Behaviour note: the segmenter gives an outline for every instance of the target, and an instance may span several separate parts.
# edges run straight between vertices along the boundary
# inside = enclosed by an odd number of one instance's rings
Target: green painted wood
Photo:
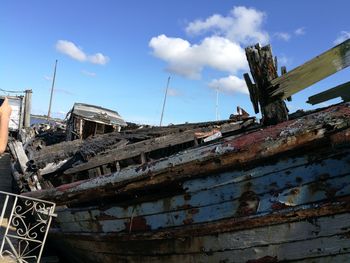
[[[309,97],[307,103],[314,105],[320,103],[321,103],[334,98],[340,97],[345,101],[349,101],[350,99],[350,81],[345,83],[344,83],[335,87],[320,93],[314,95]]]
[[[350,64],[350,39],[349,39],[316,57],[287,73],[271,81],[271,85],[269,89],[270,96],[280,96],[285,99],[296,93],[329,76],[349,66]]]

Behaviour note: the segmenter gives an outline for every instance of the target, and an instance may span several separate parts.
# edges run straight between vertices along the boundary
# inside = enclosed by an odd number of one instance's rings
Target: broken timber
[[[329,76],[349,66],[350,64],[350,39],[349,39],[316,57],[302,65],[277,78],[273,79],[268,90],[270,96],[276,96],[285,99],[296,93]]]
[[[26,193],[25,195],[52,200],[62,204],[85,202],[97,195],[101,198],[131,191],[143,190],[147,186],[158,185],[184,179],[189,177],[193,178],[205,174],[210,174],[216,171],[251,162],[256,162],[265,158],[270,158],[275,155],[313,145],[320,146],[325,142],[332,145],[341,145],[350,141],[349,121],[350,109],[346,104],[329,108],[323,112],[316,113],[294,120],[286,122],[247,134],[224,139],[224,141],[184,152],[146,164],[128,168],[112,174],[69,184],[63,185],[53,189]]]
[[[254,85],[247,74],[243,74],[250,93],[250,97],[254,107],[255,113],[259,112],[258,102],[260,105],[264,125],[273,125],[288,120],[288,111],[285,102],[279,98],[273,98],[268,95],[268,88],[271,84],[272,80],[278,77],[277,73],[276,62],[273,57],[270,45],[262,47],[258,43],[257,45],[245,48],[247,58],[252,76],[255,82]]]
[[[108,151],[103,154],[96,156],[90,159],[89,162],[78,165],[65,171],[65,174],[72,174],[91,169],[95,168],[99,166],[135,157],[141,156],[145,163],[146,159],[145,154],[154,151],[182,144],[189,142],[195,142],[197,138],[196,139],[196,134],[213,128],[200,128],[198,129],[190,130],[180,133],[172,134],[159,137],[127,145],[123,147],[119,147]],[[237,122],[229,124],[224,125],[220,128],[222,133],[227,133],[239,130],[243,127],[247,126],[254,123],[254,119],[248,119],[244,122]]]
[[[339,97],[341,97],[342,98],[344,102],[350,101],[350,82],[346,82],[333,88],[309,97],[307,103],[309,103],[313,105],[332,99]]]
[[[17,161],[19,165],[20,169],[23,174],[25,174],[27,169],[28,158],[22,146],[21,142],[17,141],[10,141],[8,144],[11,152],[14,157]]]

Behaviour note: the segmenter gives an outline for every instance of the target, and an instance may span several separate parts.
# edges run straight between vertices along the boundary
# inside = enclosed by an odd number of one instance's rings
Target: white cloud
[[[291,37],[289,33],[283,32],[277,32],[273,35],[275,36],[279,39],[285,41],[289,41],[290,37]]]
[[[106,55],[105,57],[102,53],[96,53],[96,54],[88,56],[88,60],[92,63],[96,64],[105,65],[107,62],[108,64],[109,59]]]
[[[298,36],[305,35],[306,31],[305,32],[305,27],[299,27],[301,28],[297,28],[294,32],[294,34]]]
[[[336,40],[335,39],[333,43],[336,45],[341,43],[350,38],[350,32],[346,31],[341,31]]]
[[[224,78],[216,79],[212,80],[208,85],[210,88],[217,89],[224,92],[230,93],[237,92],[245,94],[249,94],[248,88],[247,87],[245,81],[233,75]]]
[[[94,77],[96,76],[96,73],[87,71],[86,70],[82,70],[81,73],[87,76]]]
[[[167,95],[170,96],[175,97],[176,96],[180,96],[181,94],[178,90],[173,88],[169,88],[168,91]]]
[[[235,73],[240,70],[248,69],[244,50],[237,44],[225,38],[217,36],[208,37],[204,39],[198,44],[191,45],[188,41],[180,38],[172,38],[165,35],[160,35],[157,37],[153,37],[149,43],[149,45],[153,50],[153,55],[167,62],[168,62],[168,71],[190,78],[195,79],[200,79],[202,69],[207,66],[217,70],[233,73]]]
[[[262,12],[253,8],[249,8],[242,6],[236,6],[231,11],[228,16],[224,16],[217,14],[211,16],[204,20],[196,20],[192,22],[186,27],[186,31],[188,34],[197,35],[209,32],[213,32],[217,35],[219,35],[229,39],[234,42],[242,43],[246,45],[249,44],[255,44],[257,41],[261,44],[267,44],[269,37],[268,33],[261,28],[266,15]]]
[[[56,44],[56,49],[60,52],[67,55],[76,60],[81,61],[85,61],[87,60],[87,56],[86,55],[82,50],[82,49],[78,47],[72,42],[64,40],[58,40]]]
[[[50,76],[45,75],[44,78],[44,79],[48,81],[52,81],[53,78]]]
[[[72,42],[65,40],[58,40],[56,44],[56,50],[72,58],[81,62],[90,62],[94,64],[98,64],[102,65],[106,64],[109,60],[109,58],[101,53],[97,53],[93,55],[87,55],[82,49],[82,48],[77,46]]]
[[[200,41],[193,43],[183,38],[168,37],[164,34],[154,37],[150,40],[149,45],[154,56],[161,59],[167,63],[167,70],[173,73],[189,78],[196,79],[200,79],[202,72],[204,68],[209,68],[230,74],[226,78],[214,79],[207,85],[211,88],[231,93],[238,92],[248,95],[248,90],[244,80],[237,76],[243,72],[249,70],[244,49],[247,45],[259,43],[263,45],[268,43],[269,37],[268,33],[262,29],[263,23],[266,17],[265,13],[255,9],[242,6],[233,7],[233,8],[227,16],[215,14],[205,19],[199,19],[189,23],[185,29],[189,35],[204,36]]]

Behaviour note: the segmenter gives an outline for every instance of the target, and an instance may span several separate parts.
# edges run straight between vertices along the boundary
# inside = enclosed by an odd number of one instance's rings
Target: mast
[[[50,118],[51,110],[52,100],[54,88],[55,80],[56,72],[57,64],[58,60],[56,59],[55,63],[54,72],[52,84],[50,98],[49,107],[47,116],[47,120],[51,119]]]

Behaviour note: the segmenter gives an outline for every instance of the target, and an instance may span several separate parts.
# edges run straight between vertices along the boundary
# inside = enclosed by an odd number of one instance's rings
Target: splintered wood
[[[252,76],[255,82],[254,85],[247,74],[244,75],[250,93],[250,97],[256,113],[259,111],[258,103],[259,101],[263,120],[264,125],[273,125],[288,120],[288,111],[284,101],[278,98],[271,98],[268,94],[268,88],[271,84],[272,80],[278,77],[275,62],[273,58],[271,47],[269,46],[260,47],[260,44],[245,48],[247,58]]]

